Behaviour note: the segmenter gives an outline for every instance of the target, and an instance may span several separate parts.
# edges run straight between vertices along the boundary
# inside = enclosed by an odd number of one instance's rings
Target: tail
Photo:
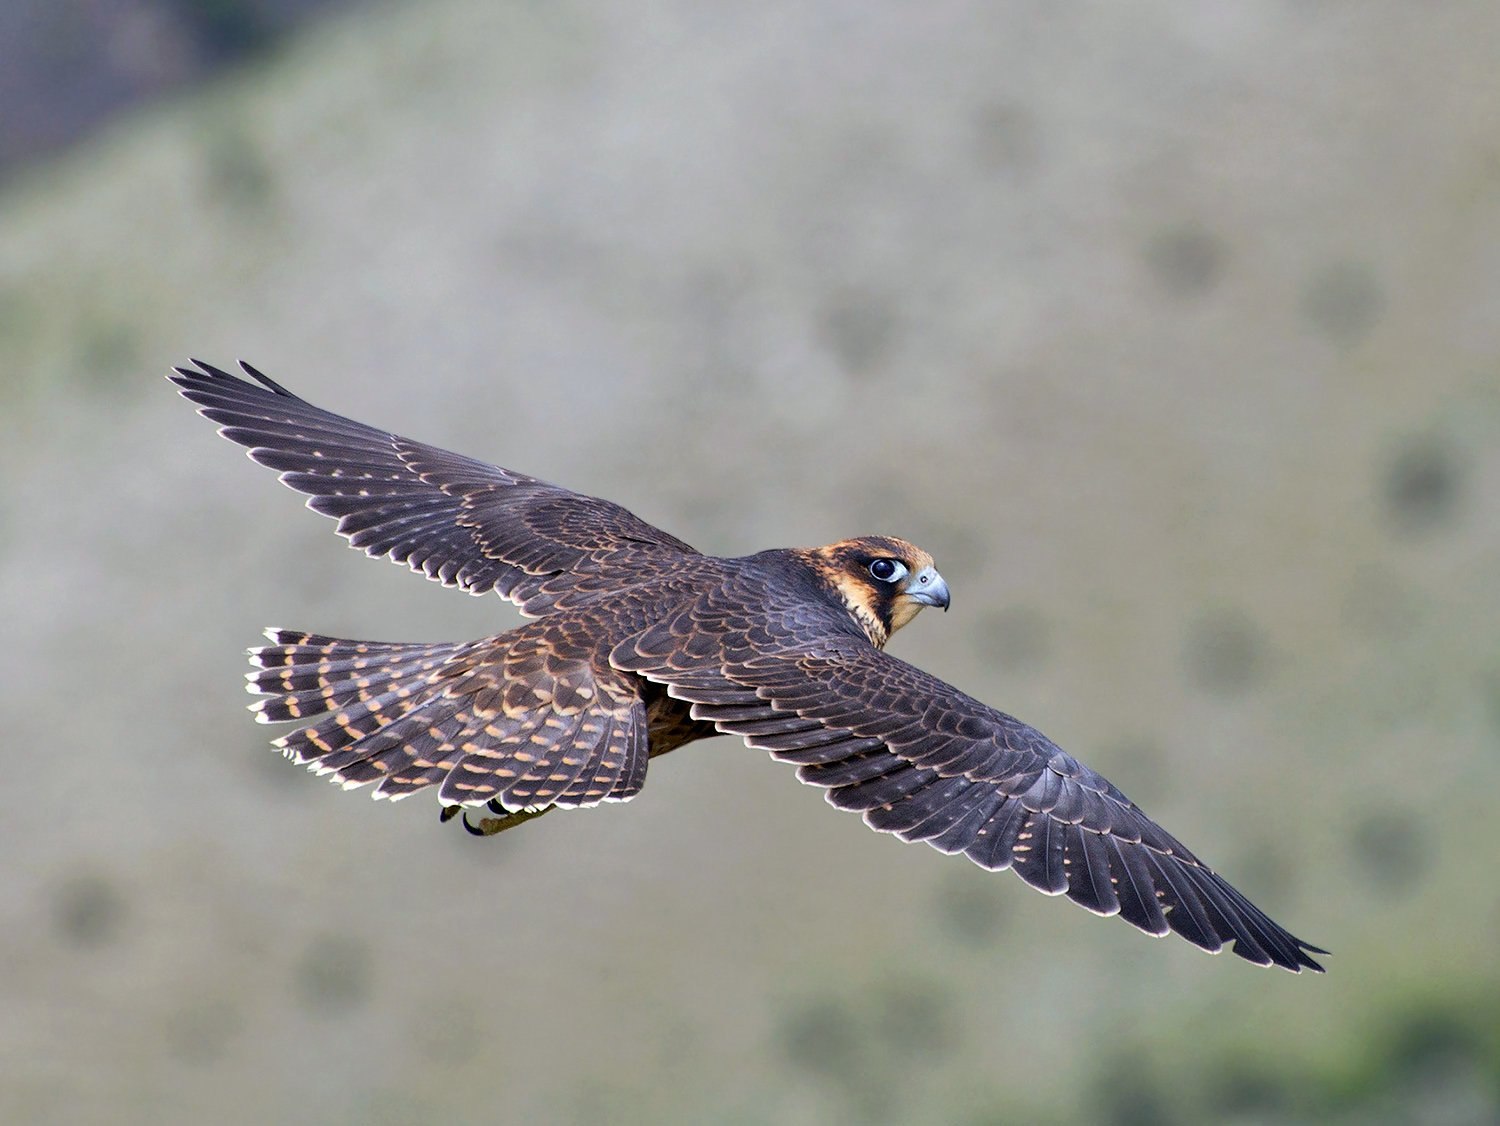
[[[373,797],[397,799],[434,785],[444,806],[487,806],[502,814],[531,814],[556,806],[584,806],[631,797],[643,785],[648,757],[645,712],[632,683],[613,670],[596,670],[590,660],[557,656],[540,634],[524,630],[467,643],[411,644],[344,640],[296,631],[266,630],[273,644],[250,651],[249,691],[267,697],[251,705],[259,722],[313,721],[274,742],[287,756],[351,789],[376,782]],[[500,828],[527,819],[506,817]]]

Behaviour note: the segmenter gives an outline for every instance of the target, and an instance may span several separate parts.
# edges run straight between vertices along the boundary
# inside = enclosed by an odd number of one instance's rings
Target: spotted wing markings
[[[253,651],[249,690],[267,696],[252,706],[262,722],[313,721],[276,741],[287,755],[350,789],[377,782],[373,796],[395,800],[435,785],[444,804],[471,806],[495,805],[505,811],[588,805],[630,798],[643,785],[647,756],[644,709],[630,686],[615,669],[596,670],[588,660],[560,656],[532,637],[512,635],[457,646],[354,642],[292,631],[267,631],[274,644]]]

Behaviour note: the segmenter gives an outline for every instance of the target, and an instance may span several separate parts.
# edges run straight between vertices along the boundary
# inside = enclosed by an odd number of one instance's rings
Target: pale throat
[[[836,584],[836,588],[845,607],[877,648],[883,648],[894,632],[909,623],[922,610],[922,604],[904,595],[897,596],[892,606],[890,628],[886,627],[874,610],[875,600],[874,593],[866,584],[850,581],[841,581]]]
[[[911,622],[923,608],[923,604],[912,597],[903,594],[896,599],[891,614],[891,625],[890,634],[895,632]]]

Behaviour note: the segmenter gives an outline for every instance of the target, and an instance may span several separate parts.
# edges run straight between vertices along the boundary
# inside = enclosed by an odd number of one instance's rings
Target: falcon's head
[[[809,564],[834,588],[849,611],[877,647],[883,646],[894,632],[911,621],[925,605],[947,609],[950,602],[949,590],[928,553],[906,541],[892,537],[873,536],[850,539],[804,552]]]

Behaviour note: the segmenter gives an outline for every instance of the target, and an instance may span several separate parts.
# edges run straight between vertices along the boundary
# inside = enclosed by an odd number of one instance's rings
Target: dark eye
[[[870,563],[868,568],[871,575],[878,580],[885,582],[893,582],[898,580],[907,573],[906,567],[897,560],[889,558],[877,558]]]

